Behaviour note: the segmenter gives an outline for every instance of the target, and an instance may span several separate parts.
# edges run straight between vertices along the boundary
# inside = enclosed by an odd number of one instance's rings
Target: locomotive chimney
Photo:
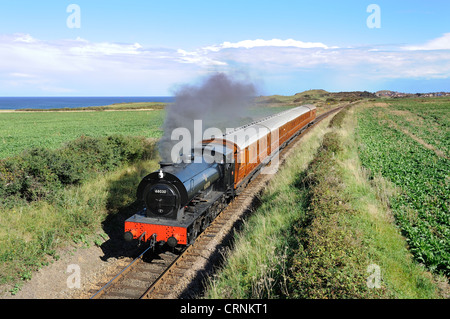
[[[166,167],[174,165],[174,163],[170,162],[164,162],[163,161],[159,162],[159,164],[161,169]]]

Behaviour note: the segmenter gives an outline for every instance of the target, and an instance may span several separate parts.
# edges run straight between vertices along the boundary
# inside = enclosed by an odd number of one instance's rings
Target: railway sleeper
[[[110,291],[106,293],[105,293],[103,297],[106,299],[135,299],[139,298],[142,293],[142,290],[140,294],[133,293],[121,291]]]
[[[147,282],[153,280],[151,279],[156,279],[155,276],[155,275],[159,274],[162,270],[162,269],[158,271],[149,271],[134,273],[129,276],[129,279],[132,280],[146,281]]]

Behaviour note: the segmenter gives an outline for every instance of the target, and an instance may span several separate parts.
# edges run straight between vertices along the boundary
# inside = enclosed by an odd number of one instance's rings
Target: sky
[[[324,89],[328,91],[367,91],[390,90],[408,92],[450,91],[450,1],[438,0],[418,1],[344,0],[340,1],[316,0],[257,0],[202,1],[198,0],[143,1],[131,0],[39,0],[0,0],[0,96],[171,96],[179,85],[195,82],[215,72],[224,72],[237,78],[254,81],[262,95],[278,94],[289,95],[309,89]]]

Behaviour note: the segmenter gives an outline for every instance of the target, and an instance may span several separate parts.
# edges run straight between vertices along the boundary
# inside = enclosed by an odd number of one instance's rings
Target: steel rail
[[[104,294],[106,290],[114,284],[120,279],[124,277],[128,272],[141,262],[143,257],[145,253],[151,249],[153,247],[149,247],[146,249],[136,258],[122,270],[112,279],[93,295],[92,295],[90,299],[99,299]]]

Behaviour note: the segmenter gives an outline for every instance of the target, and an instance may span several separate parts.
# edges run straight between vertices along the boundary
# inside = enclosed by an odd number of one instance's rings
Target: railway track
[[[139,299],[148,288],[149,285],[156,280],[166,269],[170,267],[171,263],[178,258],[179,254],[168,251],[163,252],[158,254],[153,252],[149,247],[124,268],[112,279],[99,290],[94,293],[91,297],[91,299]]]
[[[198,237],[192,245],[177,253],[166,251],[159,254],[154,254],[148,249],[143,252],[103,287],[92,295],[91,299],[169,299],[178,298],[186,293],[187,288],[193,280],[200,281],[209,273],[216,259],[220,258],[221,250],[226,244],[227,238],[245,214],[252,209],[254,200],[262,191],[265,185],[269,182],[271,175],[260,174],[253,178],[242,193],[234,199]],[[281,165],[303,135],[327,116],[340,110],[346,106],[340,106],[317,117],[313,125],[309,127],[298,136],[293,139],[280,153],[279,159]]]

